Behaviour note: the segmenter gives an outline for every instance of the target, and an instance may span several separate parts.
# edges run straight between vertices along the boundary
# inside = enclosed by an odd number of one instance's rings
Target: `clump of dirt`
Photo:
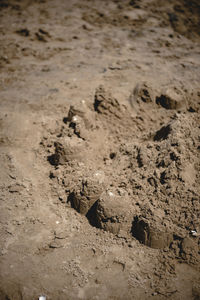
[[[103,172],[101,171],[97,171],[93,174],[89,173],[88,177],[85,177],[78,186],[76,186],[74,192],[70,193],[69,198],[73,207],[79,212],[86,215],[96,201],[98,200],[104,189],[105,181],[105,176]]]
[[[111,115],[110,114],[118,118],[121,118],[120,114],[121,112],[121,108],[119,103],[118,100],[113,97],[112,97],[110,93],[106,92],[103,86],[100,86],[96,91],[95,95],[94,108],[96,112],[107,115]]]
[[[173,241],[173,236],[172,232],[167,232],[165,226],[161,226],[161,224],[159,224],[159,225],[154,222],[153,221],[151,225],[151,220],[147,220],[146,218],[138,217],[140,218],[136,217],[134,220],[132,230],[133,236],[139,240],[143,244],[153,248],[163,249],[170,246]]]
[[[153,89],[145,82],[141,83],[138,83],[134,89],[133,93],[130,97],[130,100],[129,100],[132,105],[135,100],[138,103],[140,103],[141,100],[146,103],[153,102],[155,102],[155,97]]]
[[[121,231],[129,232],[132,220],[133,210],[130,200],[127,196],[125,192],[121,195],[117,194],[116,196],[111,190],[106,190],[108,191],[103,192],[88,216],[89,220],[93,226],[97,226],[96,227],[112,233],[117,234]]]

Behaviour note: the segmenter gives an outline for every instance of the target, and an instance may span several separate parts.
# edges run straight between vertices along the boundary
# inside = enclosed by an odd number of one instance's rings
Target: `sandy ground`
[[[93,0],[61,0],[13,1],[0,0],[0,223],[0,300],[22,300],[35,299],[44,294],[48,300],[153,299],[195,300],[200,299],[200,143],[200,121],[199,117],[200,99],[200,1],[173,0],[162,1],[154,0]]]

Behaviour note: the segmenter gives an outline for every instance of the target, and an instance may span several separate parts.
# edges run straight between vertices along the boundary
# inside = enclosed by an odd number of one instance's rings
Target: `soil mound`
[[[166,98],[162,95],[156,97],[157,91],[152,89],[147,83],[137,85],[130,97],[131,103],[122,104],[101,86],[96,90],[93,105],[85,106],[83,111],[78,107],[70,107],[68,115],[65,119],[64,128],[58,138],[54,141],[55,151],[52,155],[61,174],[62,188],[66,190],[66,195],[72,207],[82,214],[86,215],[91,225],[114,234],[122,233],[128,236],[132,235],[142,243],[153,248],[159,248],[172,247],[175,243],[179,248],[181,257],[183,241],[194,230],[199,232],[200,224],[196,213],[200,209],[198,200],[199,184],[199,147],[198,143],[199,127],[198,115],[194,113],[186,115],[184,110],[181,114],[175,98]],[[133,117],[132,112],[137,111],[142,104],[144,119],[150,103],[155,110],[158,103],[162,109],[174,110],[174,114],[169,122],[156,131],[143,134],[137,126],[137,116]],[[83,128],[89,138],[83,138],[81,132]],[[198,245],[198,238],[192,237],[194,244]],[[77,135],[77,124],[83,124],[80,129]],[[76,185],[70,186],[70,178]],[[97,147],[100,137],[102,137],[101,143]],[[199,256],[195,251],[195,260]],[[90,138],[93,131],[94,139]],[[141,139],[136,139],[139,133]],[[73,166],[73,171],[69,168]]]

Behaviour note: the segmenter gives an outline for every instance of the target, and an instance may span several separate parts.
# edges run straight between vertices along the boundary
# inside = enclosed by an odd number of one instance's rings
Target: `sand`
[[[200,93],[200,6],[197,0],[190,1],[182,0],[171,1],[145,0],[138,1],[72,0],[10,1],[2,0],[0,4],[0,220],[0,300],[20,300],[37,299],[44,294],[48,300],[106,300],[153,299],[200,300]]]

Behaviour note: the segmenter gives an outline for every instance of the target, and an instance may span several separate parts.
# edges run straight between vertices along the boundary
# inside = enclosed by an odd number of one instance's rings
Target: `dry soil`
[[[0,0],[0,225],[0,300],[23,300],[36,299],[43,294],[50,300],[129,300],[146,299],[200,300],[200,96],[200,5],[198,0],[133,0],[129,1],[111,0],[35,0]]]

